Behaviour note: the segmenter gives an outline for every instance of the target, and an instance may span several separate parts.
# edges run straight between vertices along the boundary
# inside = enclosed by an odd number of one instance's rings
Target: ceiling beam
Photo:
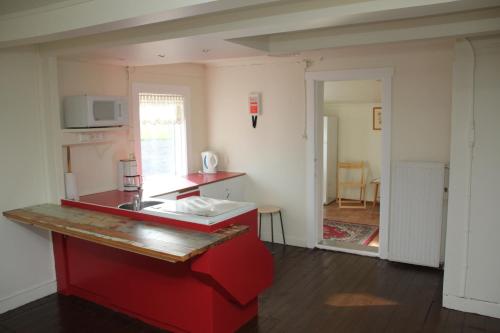
[[[16,11],[3,15],[0,13],[0,48],[52,41],[106,32],[160,22],[180,19],[193,16],[251,6],[278,1],[278,0],[146,0],[139,1],[135,0],[101,0],[97,1],[81,0],[64,0],[28,10]]]
[[[265,37],[268,53],[273,54],[289,53],[310,50],[361,45],[438,38],[462,37],[493,34],[500,33],[500,6],[494,9],[482,10],[414,19],[410,19],[387,22],[364,24],[342,27],[312,30],[301,32],[278,34]],[[253,39],[251,44],[258,45]],[[243,44],[248,42],[242,39]]]
[[[72,54],[102,48],[195,36],[209,36],[224,39],[229,39],[313,29],[357,23],[370,22],[384,18],[397,18],[461,10],[465,8],[472,8],[490,6],[494,3],[498,4],[498,0],[477,0],[473,1],[461,0],[314,0],[302,1],[291,0],[268,3],[241,9],[237,9],[153,24],[64,40],[45,43],[40,46],[41,52],[57,55]],[[255,39],[255,48],[266,41]]]

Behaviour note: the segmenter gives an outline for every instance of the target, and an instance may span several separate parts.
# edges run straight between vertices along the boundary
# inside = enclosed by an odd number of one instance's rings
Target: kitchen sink
[[[141,209],[144,208],[160,204],[164,203],[164,201],[150,200],[146,200],[141,202]],[[118,208],[128,210],[134,210],[133,207],[133,203],[129,202],[130,203],[125,203],[118,205]]]

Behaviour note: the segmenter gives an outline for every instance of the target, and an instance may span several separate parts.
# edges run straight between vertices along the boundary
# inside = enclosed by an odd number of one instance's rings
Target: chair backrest
[[[338,168],[349,169],[364,169],[365,165],[364,161],[361,161],[357,162],[339,162],[338,164]]]
[[[365,178],[365,162],[363,161],[357,161],[355,162],[338,162],[337,169],[337,175],[338,181],[340,184],[341,173],[341,169],[345,169],[347,171],[345,172],[352,171],[359,171],[359,176],[360,180],[359,180],[361,184],[364,184]]]

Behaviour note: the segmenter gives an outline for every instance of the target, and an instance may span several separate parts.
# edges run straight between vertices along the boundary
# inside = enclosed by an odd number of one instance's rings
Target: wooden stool
[[[274,233],[273,218],[273,214],[278,213],[279,213],[281,225],[282,232],[283,244],[286,245],[285,237],[284,232],[283,222],[281,210],[279,207],[273,206],[260,206],[262,207],[258,207],[259,219],[259,240],[261,236],[261,227],[262,215],[264,214],[268,214],[270,215],[271,227],[271,236],[272,242],[274,245]]]

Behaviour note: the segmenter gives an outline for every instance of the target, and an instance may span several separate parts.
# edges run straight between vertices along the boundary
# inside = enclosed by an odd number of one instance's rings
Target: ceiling
[[[277,2],[284,3],[291,3],[297,0],[151,0],[79,0],[0,0],[0,48],[44,43],[58,41],[65,41],[70,43],[80,37],[88,36],[94,38],[101,34],[142,27],[159,23],[185,22],[192,18],[204,16],[210,14],[245,9]]]
[[[273,55],[295,54],[305,51],[350,46],[435,38],[452,38],[500,33],[500,0],[302,0],[182,0],[141,2],[141,8],[132,0],[89,1],[85,0],[44,0],[40,2],[28,0],[22,5],[14,1],[8,0],[0,5],[0,47],[37,43],[41,53],[75,60],[133,66],[187,62],[210,62],[215,60]],[[1,11],[25,10],[29,4],[38,8],[32,15],[26,14],[13,20],[1,15]],[[82,16],[82,12],[89,13],[88,18]],[[62,21],[56,19],[63,16],[67,19]],[[109,7],[102,7],[105,2]]]
[[[134,44],[110,48],[105,48],[61,57],[61,59],[127,66],[138,66],[160,64],[167,64],[193,62],[206,62],[219,59],[225,59],[249,57],[261,56],[266,54],[266,52],[220,39],[211,37],[204,37],[196,36],[194,37],[180,38],[140,44]]]

